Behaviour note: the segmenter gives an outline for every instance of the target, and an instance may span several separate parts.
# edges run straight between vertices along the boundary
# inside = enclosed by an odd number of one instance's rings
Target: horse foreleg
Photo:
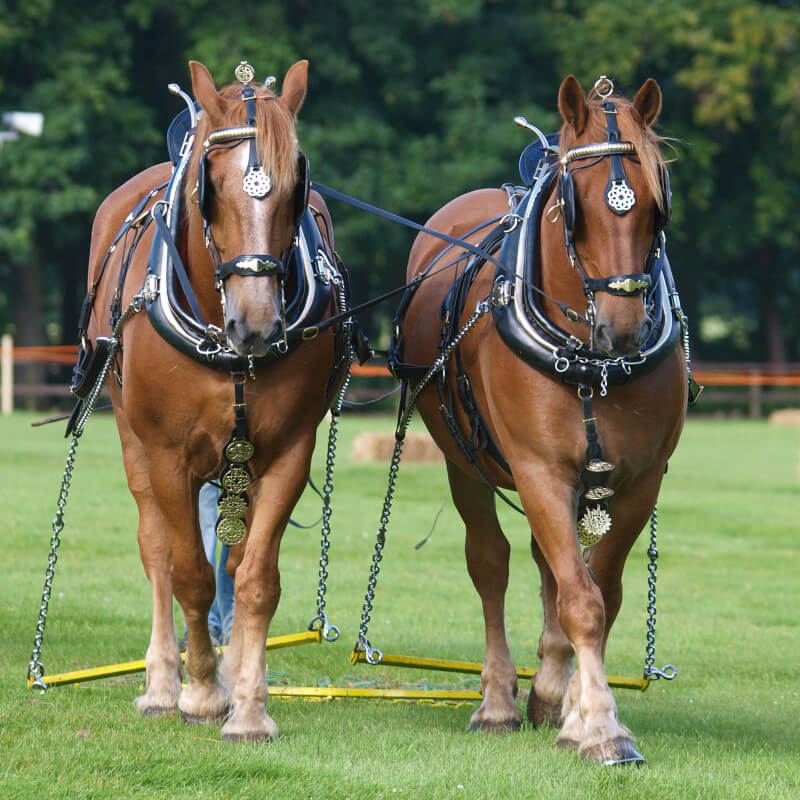
[[[277,725],[265,710],[268,695],[265,677],[265,645],[270,623],[278,605],[281,590],[278,558],[280,543],[291,512],[304,488],[307,476],[305,465],[309,463],[313,444],[313,431],[310,440],[271,464],[269,471],[254,485],[251,500],[252,516],[241,562],[236,566],[234,616],[231,640],[224,657],[221,672],[232,693],[232,710],[222,729],[222,739],[255,741],[274,739],[278,733]]]
[[[566,716],[556,741],[556,746],[577,747],[579,754],[587,760],[605,763],[642,759],[633,744],[629,731],[618,722],[615,701],[606,681],[604,663],[605,609],[602,595],[583,559],[576,537],[572,487],[544,470],[519,469],[514,473],[518,488],[537,543],[547,564],[552,572],[557,586],[556,607],[559,622],[576,655],[578,670],[571,680],[565,702]]]
[[[547,723],[557,726],[570,716],[570,708],[562,709],[569,682],[573,672],[573,650],[558,620],[556,603],[557,589],[554,577],[533,535],[531,541],[531,552],[540,572],[544,623],[538,646],[539,668],[533,677],[527,708],[528,719],[535,727]]]
[[[485,623],[485,655],[481,673],[482,703],[470,720],[470,730],[479,730],[505,732],[518,729],[522,720],[516,701],[518,689],[517,678],[505,632],[504,602],[508,579],[510,546],[497,521],[493,492],[485,483],[474,480],[448,461],[448,475],[454,502],[466,528],[465,550],[468,570],[482,603]]]
[[[214,581],[213,570],[205,554],[199,528],[197,497],[198,488],[187,474],[183,462],[173,460],[168,452],[161,452],[150,458],[151,480],[155,498],[160,508],[169,536],[172,554],[172,583],[175,595],[182,609],[187,628],[187,647],[185,665],[189,680],[179,697],[178,706],[186,721],[203,724],[217,722],[225,717],[230,706],[229,691],[217,680],[217,654],[211,643],[208,627],[208,612],[214,597]]]
[[[146,669],[146,693],[135,700],[138,711],[155,715],[177,711],[181,686],[181,664],[174,626],[173,613],[173,597],[170,573],[171,557],[169,543],[165,534],[163,519],[151,493],[137,493],[136,498],[139,509],[139,523],[138,538],[140,553],[145,572],[151,584],[153,609],[151,636],[145,659]]]
[[[149,477],[147,461],[138,438],[132,433],[123,410],[114,408],[122,445],[123,459],[129,488],[137,504],[139,516],[137,536],[142,563],[152,589],[153,614],[150,640],[145,657],[146,673],[144,694],[135,700],[136,707],[143,714],[164,714],[176,711],[181,688],[180,671],[181,666],[173,619],[171,568],[171,547],[163,517],[154,499]]]

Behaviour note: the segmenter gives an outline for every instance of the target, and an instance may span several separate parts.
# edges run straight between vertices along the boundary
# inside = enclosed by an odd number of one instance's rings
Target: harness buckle
[[[493,287],[490,297],[490,302],[493,307],[498,308],[502,308],[510,304],[513,294],[513,288],[511,282],[502,280],[496,282]]]

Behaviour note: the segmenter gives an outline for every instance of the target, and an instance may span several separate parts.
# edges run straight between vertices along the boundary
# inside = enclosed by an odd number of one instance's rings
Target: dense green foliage
[[[529,137],[510,122],[521,113],[546,130],[556,127],[555,98],[560,79],[573,71],[587,88],[600,73],[609,73],[630,96],[648,75],[659,79],[665,96],[659,132],[675,139],[672,172],[675,214],[669,234],[671,256],[695,331],[695,352],[701,359],[800,359],[800,331],[794,310],[800,297],[800,218],[794,211],[800,197],[800,11],[791,0],[565,0],[410,0],[406,2],[278,0],[268,3],[244,0],[228,7],[202,0],[175,3],[158,0],[0,2],[0,108],[44,111],[44,135],[5,144],[0,154],[0,330],[15,326],[19,343],[72,341],[83,287],[91,217],[104,196],[127,177],[165,156],[162,132],[181,105],[165,91],[169,81],[189,88],[187,59],[205,61],[220,84],[228,81],[238,60],[249,59],[262,78],[269,71],[280,77],[293,61],[304,56],[311,61],[310,88],[299,126],[301,144],[311,157],[314,176],[322,182],[420,221],[461,191],[516,179],[516,159]],[[352,270],[357,301],[402,283],[411,232],[334,203],[338,249]],[[367,321],[374,338],[393,309],[387,306]]]
[[[205,797],[339,800],[537,798],[552,800],[685,800],[788,800],[800,796],[797,665],[800,661],[797,607],[797,505],[799,438],[796,430],[761,423],[689,421],[665,479],[660,504],[656,664],[675,663],[681,671],[674,683],[657,682],[645,693],[616,690],[620,717],[632,730],[649,763],[641,769],[606,769],[581,763],[573,753],[553,750],[554,730],[528,728],[508,737],[466,733],[473,703],[454,708],[369,701],[309,702],[272,699],[269,705],[282,736],[269,746],[221,743],[219,726],[187,727],[177,717],[139,718],[131,701],[142,689],[141,674],[55,689],[43,696],[26,691],[25,682],[66,445],[60,426],[32,429],[30,414],[0,417],[6,456],[0,464],[0,504],[5,511],[3,592],[0,607],[5,646],[0,654],[0,793],[5,800],[97,798],[160,800]],[[79,446],[47,624],[42,662],[51,674],[143,658],[150,629],[150,590],[137,554],[135,506],[126,489],[114,424],[109,414],[92,417]],[[483,644],[480,604],[464,565],[462,525],[448,501],[426,546],[413,548],[428,532],[447,489],[441,465],[402,463],[372,618],[370,640],[384,651],[480,661]],[[364,430],[393,431],[392,419],[344,417],[339,441],[329,571],[328,614],[342,631],[339,642],[269,652],[271,680],[303,685],[371,682],[475,688],[460,675],[350,665],[347,656],[354,642],[388,467],[348,459],[353,436]],[[512,510],[499,509],[513,553],[505,619],[516,664],[535,668],[541,617],[537,577],[528,552],[528,528]],[[271,634],[301,632],[314,613],[319,547],[318,530],[288,529],[281,550],[282,597]],[[608,647],[608,673],[639,677],[645,653],[646,543],[644,535],[630,554],[625,575],[625,599]],[[319,500],[310,490],[303,496],[294,517],[308,524],[319,517]],[[321,484],[325,455],[323,426],[311,474]]]

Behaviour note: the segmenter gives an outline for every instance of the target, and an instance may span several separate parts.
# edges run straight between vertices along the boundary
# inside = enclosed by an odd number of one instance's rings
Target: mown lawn
[[[0,608],[5,644],[0,660],[0,798],[11,798],[395,798],[800,798],[800,613],[798,609],[800,442],[799,431],[756,422],[691,420],[669,470],[660,501],[657,666],[671,661],[681,669],[676,682],[655,682],[647,692],[616,690],[621,719],[633,730],[649,763],[640,769],[604,769],[582,763],[572,754],[553,750],[554,730],[526,728],[510,737],[466,733],[473,704],[441,705],[346,700],[315,702],[274,699],[269,704],[282,736],[270,745],[221,743],[218,727],[185,727],[179,718],[142,719],[131,704],[144,680],[140,674],[31,694],[26,678],[56,502],[67,449],[62,424],[32,429],[30,414],[0,418],[4,454],[0,482],[4,523]],[[43,661],[50,673],[143,658],[149,633],[149,586],[140,565],[135,538],[135,508],[126,488],[113,419],[98,412],[81,438],[47,625]],[[480,661],[483,639],[479,602],[464,568],[462,532],[449,500],[427,545],[416,551],[413,546],[426,535],[447,492],[444,471],[438,464],[402,464],[370,631],[372,644],[390,652]],[[355,638],[389,465],[356,463],[348,457],[353,437],[362,430],[392,431],[390,418],[345,417],[338,450],[328,601],[329,617],[343,632],[338,642],[271,652],[268,659],[272,681],[301,684],[476,687],[473,677],[351,665],[347,657]],[[500,509],[513,550],[507,624],[516,662],[534,667],[541,619],[537,575],[528,554],[528,529],[513,511]],[[271,634],[302,632],[315,612],[319,530],[288,529],[281,555],[283,597]],[[646,544],[644,535],[628,561],[625,600],[609,649],[608,673],[640,676],[645,652]],[[308,524],[319,518],[319,499],[307,490],[294,517]],[[326,432],[321,428],[313,475],[321,486]]]

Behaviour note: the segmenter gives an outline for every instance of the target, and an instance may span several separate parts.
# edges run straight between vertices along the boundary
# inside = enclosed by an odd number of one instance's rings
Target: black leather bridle
[[[227,261],[222,261],[212,235],[209,222],[211,191],[208,175],[207,159],[214,150],[233,148],[249,140],[249,162],[243,178],[242,189],[250,196],[259,199],[266,197],[272,189],[272,178],[265,170],[260,160],[256,143],[257,132],[255,103],[256,91],[249,83],[244,83],[240,97],[246,105],[247,124],[218,130],[211,132],[203,144],[203,152],[199,162],[195,196],[203,221],[205,239],[215,265],[215,275],[218,290],[226,277],[234,274],[250,277],[277,274],[280,279],[285,278],[288,251],[280,258],[270,254],[243,254]],[[298,149],[298,178],[293,210],[295,230],[307,207],[310,183],[308,157]]]
[[[594,296],[597,291],[620,296],[634,296],[648,293],[659,277],[651,272],[662,244],[662,231],[669,221],[671,210],[669,178],[665,167],[661,167],[661,184],[666,211],[657,207],[654,237],[646,259],[644,272],[597,278],[589,277],[576,249],[574,238],[577,214],[573,172],[593,166],[606,158],[610,159],[609,176],[604,195],[606,204],[612,212],[620,216],[627,214],[636,205],[636,196],[627,179],[622,161],[623,157],[635,159],[636,149],[632,142],[620,140],[620,133],[616,120],[617,110],[613,101],[609,99],[614,85],[607,79],[600,79],[596,88],[603,101],[601,107],[606,117],[606,141],[573,147],[560,157],[556,191],[556,203],[547,210],[547,218],[554,222],[560,214],[563,224],[565,246],[570,264],[579,273],[587,303],[587,318],[593,330],[596,314]],[[593,159],[590,163],[569,169],[571,163],[586,159]]]

